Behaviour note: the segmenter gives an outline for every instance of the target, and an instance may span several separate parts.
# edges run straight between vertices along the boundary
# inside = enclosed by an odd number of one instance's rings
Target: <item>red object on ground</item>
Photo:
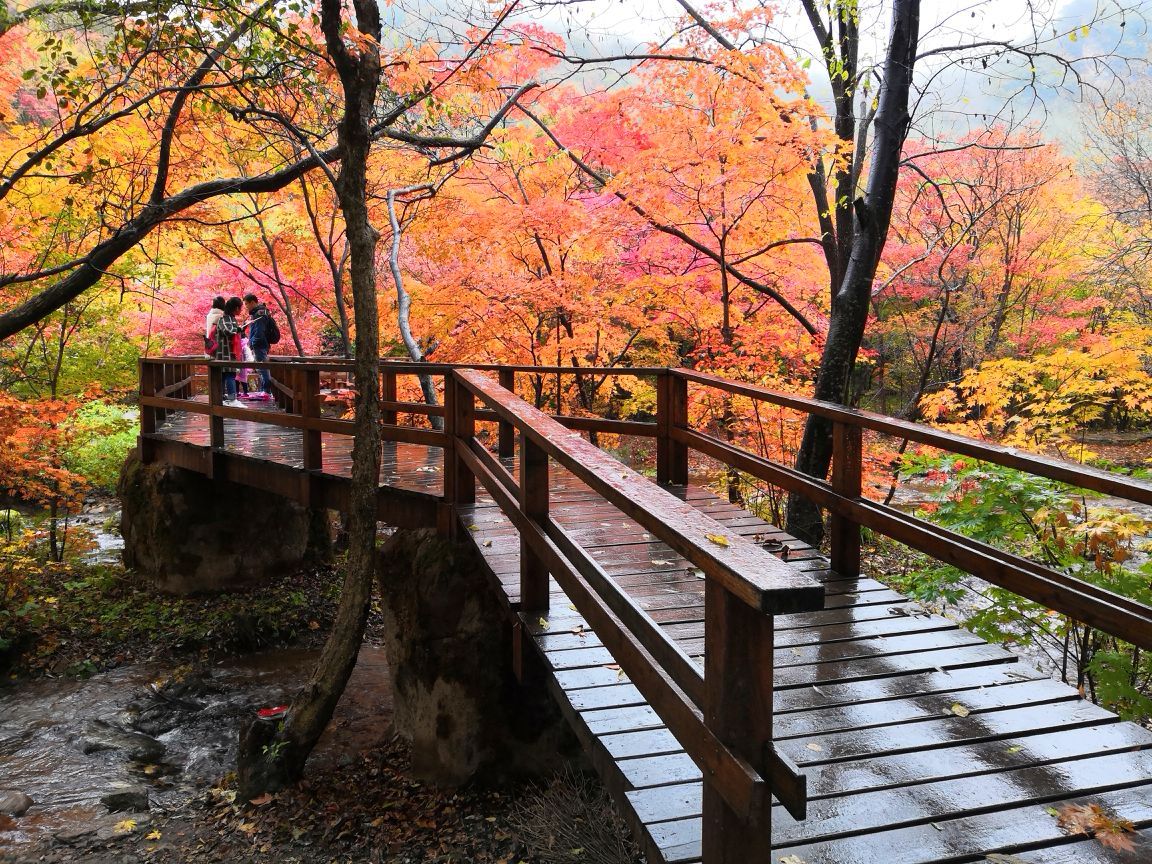
[[[289,706],[285,705],[262,708],[257,710],[257,715],[260,720],[275,720],[282,719],[288,712]]]

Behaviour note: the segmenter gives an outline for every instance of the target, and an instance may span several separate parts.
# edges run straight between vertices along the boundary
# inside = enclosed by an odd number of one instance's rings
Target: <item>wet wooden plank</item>
[[[884,726],[813,734],[778,742],[779,748],[801,765],[892,753],[924,750],[954,742],[997,739],[1033,732],[1080,726],[1090,726],[1115,720],[1115,715],[1089,702],[1081,700],[1038,705],[1023,705],[1004,710],[961,716],[943,714],[924,721],[900,725],[898,734]]]
[[[890,862],[894,864],[932,864],[943,861],[973,860],[992,852],[1013,854],[1017,851],[1044,845],[1063,845],[1069,840],[1043,805],[1027,804],[1022,806],[1000,808],[992,812],[935,820],[927,824],[781,847],[777,850],[782,854],[793,854],[809,864],[842,864],[846,862]],[[1099,804],[1109,809],[1118,817],[1129,820],[1142,829],[1152,826],[1152,786],[1142,786],[1081,797],[1074,794],[1055,803]],[[1117,864],[1126,860],[1118,854],[1113,860]]]

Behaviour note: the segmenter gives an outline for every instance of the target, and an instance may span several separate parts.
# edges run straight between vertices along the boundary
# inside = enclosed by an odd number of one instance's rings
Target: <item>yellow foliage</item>
[[[1074,443],[1077,432],[1097,423],[1116,424],[1133,418],[1152,416],[1152,328],[1126,323],[1105,335],[1087,334],[1076,344],[1031,357],[990,360],[967,372],[957,384],[923,398],[921,408],[925,417],[943,427],[966,434],[998,440],[1011,446],[1059,448]]]

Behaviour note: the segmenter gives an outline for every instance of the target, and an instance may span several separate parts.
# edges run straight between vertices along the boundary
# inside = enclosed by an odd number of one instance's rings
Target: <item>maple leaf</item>
[[[1057,825],[1068,834],[1083,834],[1095,837],[1103,846],[1118,851],[1132,851],[1134,846],[1130,835],[1134,833],[1134,826],[1131,821],[1111,815],[1100,804],[1069,804],[1057,810]]]
[[[135,830],[138,824],[136,820],[132,819],[125,819],[118,822],[114,825],[114,831],[118,834],[128,834]]]

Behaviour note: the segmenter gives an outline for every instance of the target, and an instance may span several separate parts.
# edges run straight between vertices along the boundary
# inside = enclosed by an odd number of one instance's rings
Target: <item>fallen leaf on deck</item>
[[[1085,834],[1091,836],[1108,848],[1118,851],[1133,851],[1134,845],[1130,835],[1134,833],[1134,826],[1131,821],[1111,815],[1103,806],[1094,803],[1086,805],[1068,804],[1059,809],[1057,817],[1057,825],[1068,834]]]
[[[706,539],[717,545],[724,547],[730,546],[730,542],[725,536],[717,534],[706,534]]]
[[[805,860],[795,855],[787,855],[779,858],[780,864],[808,864]]]
[[[949,708],[950,712],[956,716],[963,718],[969,716],[970,710],[960,703],[955,703]]]
[[[815,743],[806,743],[806,748],[812,751],[817,752],[823,752],[824,748],[820,745]]]

